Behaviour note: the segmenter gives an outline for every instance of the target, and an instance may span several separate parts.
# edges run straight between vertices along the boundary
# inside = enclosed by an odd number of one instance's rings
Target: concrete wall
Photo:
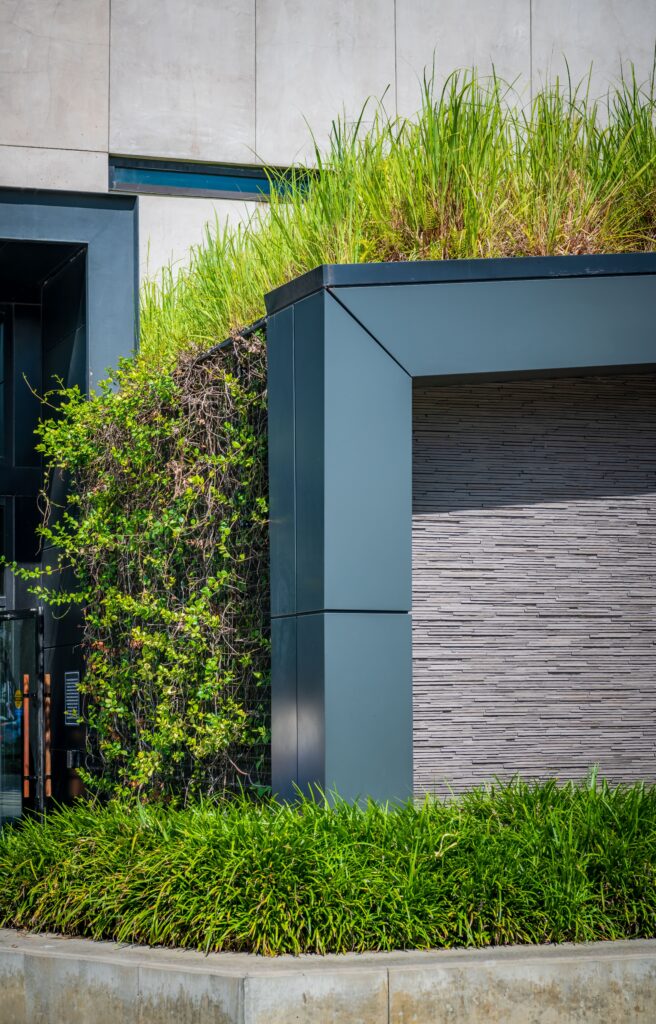
[[[334,118],[342,109],[350,119],[356,117],[367,97],[383,95],[389,112],[410,113],[418,106],[422,71],[435,57],[437,77],[457,66],[476,64],[482,72],[492,65],[509,80],[520,76],[523,98],[548,75],[564,71],[562,55],[566,52],[575,80],[594,62],[593,94],[601,94],[618,71],[621,58],[633,60],[642,79],[651,70],[656,33],[655,0],[449,0],[267,0],[59,0],[0,0],[0,186],[104,192],[108,189],[107,154],[252,164],[265,161],[285,165],[311,154],[307,121],[322,143]],[[153,223],[153,203],[145,218],[145,234],[152,233],[151,252],[181,258],[188,244],[200,240],[202,210],[179,202]]]
[[[640,940],[580,945],[503,947],[485,949],[264,958],[246,954],[204,954],[191,951],[121,946],[113,943],[26,934],[4,929],[0,931],[0,1024],[183,1024],[468,1024],[573,1024],[652,1024],[656,1017],[656,940]]]
[[[139,264],[142,278],[156,276],[162,266],[171,265],[174,270],[186,264],[190,255],[190,246],[198,244],[204,239],[206,227],[212,232],[225,225],[248,221],[250,217],[260,215],[265,207],[263,203],[225,199],[216,200],[200,197],[153,195],[142,195],[139,199]]]

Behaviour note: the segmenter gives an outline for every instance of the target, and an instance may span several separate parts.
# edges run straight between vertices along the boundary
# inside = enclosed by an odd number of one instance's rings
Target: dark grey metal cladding
[[[411,617],[404,613],[324,612],[274,620],[275,655],[292,664],[294,654],[281,648],[297,629],[297,710],[298,764],[294,778],[301,791],[316,786],[350,800],[370,797],[383,800],[406,800],[412,793]],[[294,796],[295,789],[283,776],[282,766],[291,764],[293,713],[278,688],[271,693],[276,709],[274,720],[280,716],[273,739],[274,765],[273,790],[285,799]],[[290,744],[286,752],[280,748],[285,723]]]
[[[296,612],[296,537],[295,470],[294,329],[294,308],[290,307],[270,318],[267,325],[268,418],[268,448],[270,489],[269,502],[271,511],[270,518],[271,609],[272,616],[288,615]]]
[[[376,288],[336,288],[334,294],[412,376],[525,373],[571,367],[584,368],[628,367],[653,362],[656,358],[656,275],[627,275],[602,277],[484,281],[449,284],[403,285]]]
[[[292,800],[295,795],[293,784],[298,778],[297,709],[298,705],[297,682],[297,619],[294,615],[272,618],[271,629],[272,659],[271,698],[273,710],[271,726],[272,790],[281,799]]]
[[[411,457],[412,380],[385,352],[331,297],[327,297],[325,311],[324,445],[324,608],[338,610],[409,611],[411,606],[411,540],[406,537],[411,515],[412,490]]]
[[[326,288],[333,289],[344,287],[375,287],[459,282],[498,281],[569,278],[589,278],[623,275],[656,274],[656,252],[639,252],[634,253],[564,256],[488,258],[355,264],[328,264],[319,266],[267,294],[265,298],[267,313],[271,315],[316,292]]]
[[[411,598],[410,543],[406,536],[411,514],[411,380],[333,298],[323,292],[295,304],[296,481],[297,533],[297,611],[344,610],[409,611]]]
[[[296,523],[296,612],[318,611],[324,608],[324,345],[325,324],[324,320],[325,294],[319,293],[296,304],[294,308],[294,381],[295,403],[295,489]]]
[[[137,247],[137,207],[135,198],[120,196],[75,195],[62,193],[26,192],[0,189],[0,238],[36,241],[73,242],[87,246],[88,387],[93,387],[120,358],[132,354],[137,343],[138,258]]]
[[[412,748],[411,619],[407,613],[327,613],[322,616],[324,626],[325,786],[347,800],[371,797],[383,801],[389,800],[402,801],[412,796]]]
[[[308,787],[316,785],[325,788],[326,783],[325,768],[326,753],[325,708],[326,689],[330,687],[330,681],[325,678],[325,638],[323,613],[297,616],[297,728],[298,762],[296,781],[299,788],[307,792]]]
[[[293,798],[296,786],[336,787],[344,796],[407,797],[411,791],[411,656],[409,611],[411,596],[411,428],[412,391],[410,378],[331,296],[321,292],[272,317],[269,325],[270,493],[272,593],[272,786],[281,799]]]
[[[267,298],[269,313],[293,304],[296,542],[296,623],[284,637],[274,620],[274,687],[272,697],[275,789],[286,795],[295,780],[302,789],[315,782],[353,799],[366,795],[401,799],[411,791],[412,761],[411,735],[412,649],[410,640],[411,522],[411,378],[493,378],[585,375],[598,368],[614,372],[627,367],[642,371],[656,366],[656,330],[653,317],[656,295],[656,259],[652,253],[624,256],[459,262],[413,266],[323,267]],[[285,705],[296,686],[298,758],[293,735],[293,715]],[[284,779],[275,765],[295,765],[296,777]],[[272,515],[274,524],[281,506],[272,480]],[[296,633],[295,681],[292,676],[294,629]],[[285,487],[289,493],[291,470],[287,465]],[[279,749],[285,735],[291,747]]]

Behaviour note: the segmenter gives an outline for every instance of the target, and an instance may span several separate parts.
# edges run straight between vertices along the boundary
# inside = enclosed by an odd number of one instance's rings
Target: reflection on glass
[[[22,691],[23,676],[28,676],[30,689],[33,693],[36,685],[36,619],[30,618],[0,618],[0,826],[20,816],[22,812],[24,709]],[[35,708],[30,708],[30,748],[27,768],[29,774],[34,775]]]
[[[4,324],[0,319],[0,458],[6,454],[5,403],[5,347]]]
[[[3,559],[7,556],[6,533],[6,515],[5,500],[0,497],[0,555]],[[6,570],[0,565],[0,603],[4,603],[6,598]]]

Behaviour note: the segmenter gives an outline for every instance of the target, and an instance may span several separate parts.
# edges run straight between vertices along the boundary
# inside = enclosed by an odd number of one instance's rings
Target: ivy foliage
[[[90,400],[77,389],[60,389],[46,397],[58,410],[40,422],[38,448],[46,465],[44,544],[55,548],[59,586],[32,576],[31,590],[44,602],[64,606],[77,601],[84,607],[85,713],[90,748],[85,780],[91,786],[109,793],[129,789],[146,798],[183,798],[267,781],[268,634],[265,352],[261,338],[252,336],[197,358],[183,358],[167,370],[140,360],[125,361]],[[66,494],[58,506],[51,496],[62,491]]]

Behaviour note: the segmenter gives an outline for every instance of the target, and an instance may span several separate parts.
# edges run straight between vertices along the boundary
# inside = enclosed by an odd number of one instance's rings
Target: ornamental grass
[[[49,815],[43,823],[27,819],[0,837],[0,924],[132,943],[252,952],[269,955],[625,939],[656,936],[656,787],[611,787],[592,776],[581,785],[516,782],[475,790],[457,799],[396,807],[306,799],[286,805],[242,799],[177,808],[114,801],[104,806],[82,802]]]
[[[474,71],[453,73],[440,92],[427,80],[421,109],[415,118],[389,118],[382,105],[367,104],[358,123],[335,122],[328,151],[315,150],[314,169],[309,175],[303,168],[274,180],[270,204],[260,204],[246,224],[208,227],[203,244],[193,250],[188,269],[168,268],[143,288],[141,310],[142,354],[155,362],[167,361],[182,349],[207,347],[264,315],[264,293],[320,264],[575,254],[648,250],[656,248],[656,149],[654,76],[642,85],[630,69],[600,102],[591,98],[588,79],[577,87],[557,81],[537,93],[529,104],[520,81],[513,87],[496,78],[480,78]]]

